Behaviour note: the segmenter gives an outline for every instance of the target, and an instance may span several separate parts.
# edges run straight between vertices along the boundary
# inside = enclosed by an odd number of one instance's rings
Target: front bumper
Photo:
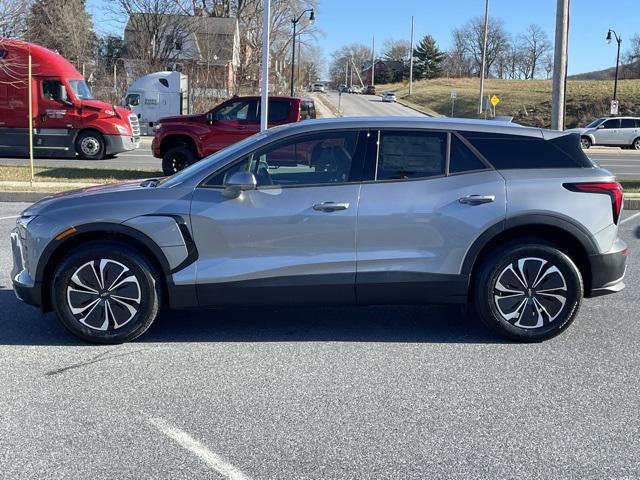
[[[104,136],[106,143],[106,155],[112,155],[133,150],[138,148],[140,144],[140,137],[134,136],[108,135]]]
[[[589,291],[587,292],[589,297],[595,297],[618,292],[622,290],[625,286],[623,281],[626,270],[626,265],[628,254],[628,249],[626,243],[618,238],[611,249],[607,252],[603,254],[593,255],[589,257],[591,276],[591,283]]]
[[[40,282],[34,281],[27,271],[25,259],[25,253],[18,228],[11,231],[11,242],[13,258],[13,268],[11,274],[13,288],[17,298],[31,305],[38,306],[42,306],[42,294]]]

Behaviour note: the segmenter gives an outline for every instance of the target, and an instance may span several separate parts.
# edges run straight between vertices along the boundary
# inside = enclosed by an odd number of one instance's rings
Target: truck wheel
[[[592,143],[589,137],[581,137],[581,145],[583,149],[588,149],[591,147]]]
[[[84,131],[79,134],[75,143],[75,149],[80,158],[88,160],[100,160],[104,158],[105,154],[105,141],[103,137],[99,132],[93,131]]]
[[[177,146],[168,150],[163,157],[162,165],[163,173],[168,176],[172,175],[186,168],[198,160],[192,150],[185,146]]]

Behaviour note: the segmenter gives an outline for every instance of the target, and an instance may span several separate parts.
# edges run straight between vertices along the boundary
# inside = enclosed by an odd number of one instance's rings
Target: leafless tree
[[[530,24],[524,33],[518,36],[518,39],[522,53],[523,70],[526,70],[525,78],[533,79],[540,68],[540,59],[551,50],[551,46],[547,34],[543,31],[541,27],[535,24]]]
[[[553,70],[554,62],[553,55],[550,53],[546,53],[542,60],[544,71],[545,71],[546,79],[549,79]]]
[[[453,34],[454,38],[454,45],[458,41],[460,47],[464,53],[466,58],[470,58],[473,66],[473,72],[479,76],[481,68],[484,30],[484,19],[476,16],[459,29],[454,30]],[[507,46],[509,37],[505,30],[503,21],[499,19],[490,18],[488,27],[486,55],[487,76],[497,60],[504,51]]]
[[[400,40],[388,39],[384,42],[383,49],[383,57],[385,60],[396,61],[408,61],[410,56],[411,46],[410,41],[404,40]]]
[[[630,40],[630,45],[624,56],[624,63],[626,64],[624,68],[625,76],[632,78],[640,78],[640,34],[635,34]]]
[[[466,45],[467,41],[462,30],[454,30],[452,36],[452,47],[447,53],[443,67],[444,72],[447,76],[456,78],[461,77],[467,77],[472,75],[473,71],[473,60],[468,52]]]
[[[22,36],[26,27],[26,17],[25,12],[29,5],[28,0],[0,0],[0,37],[9,38],[14,38]]]
[[[343,84],[347,70],[347,65],[355,66],[356,68],[361,70],[363,65],[370,63],[372,55],[371,48],[365,45],[359,44],[351,44],[342,47],[331,54],[331,61],[329,71],[330,80],[337,84]]]

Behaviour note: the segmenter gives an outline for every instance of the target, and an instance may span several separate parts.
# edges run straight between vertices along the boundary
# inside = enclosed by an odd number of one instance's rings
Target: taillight
[[[609,195],[611,199],[613,218],[615,224],[617,224],[623,204],[623,189],[620,183],[616,182],[583,182],[579,183],[570,183],[564,184],[564,187],[571,191],[577,192],[605,194]]]

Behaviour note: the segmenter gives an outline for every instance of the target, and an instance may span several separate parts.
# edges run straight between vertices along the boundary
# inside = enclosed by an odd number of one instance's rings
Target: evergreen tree
[[[438,49],[435,39],[430,35],[426,35],[418,44],[414,51],[414,77],[417,79],[429,79],[436,78],[442,75],[442,65],[446,54]]]

